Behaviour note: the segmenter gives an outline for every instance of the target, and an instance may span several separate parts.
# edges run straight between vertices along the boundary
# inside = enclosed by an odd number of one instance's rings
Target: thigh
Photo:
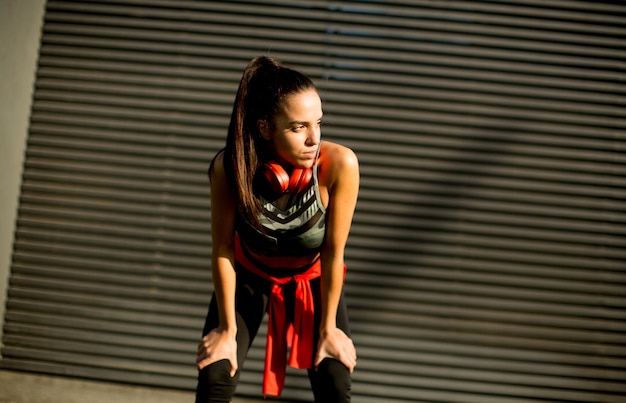
[[[351,401],[351,376],[350,372],[342,363],[335,359],[327,358],[321,363],[317,369],[313,368],[308,370],[308,374],[315,400],[315,402],[322,403],[346,403]],[[343,293],[338,306],[337,317],[337,326],[350,337],[350,333],[347,306]],[[316,347],[319,339],[319,335],[317,331],[319,328],[319,318],[316,313],[316,330],[315,343]]]
[[[244,364],[247,353],[257,333],[267,308],[268,296],[264,284],[251,281],[245,276],[238,276],[235,303],[237,327],[237,355],[239,370],[234,377],[230,378],[230,366],[227,360],[219,361],[208,366],[198,373],[198,384],[196,394],[196,402],[229,402],[234,394],[239,378],[240,371]],[[219,326],[219,313],[215,294],[213,294],[203,329],[203,336]]]
[[[318,368],[309,369],[308,374],[314,397],[316,403],[349,403],[351,400],[351,374],[347,368],[339,361],[331,358],[326,358],[319,364]]]
[[[314,296],[315,314],[315,340],[316,346],[319,339],[319,326],[321,322],[321,305],[322,307],[321,298],[320,279],[311,280],[311,288]],[[347,305],[345,298],[342,291],[338,306],[336,319],[337,321],[337,327],[346,333],[349,337],[351,336],[350,329]]]
[[[270,288],[266,281],[252,274],[238,269],[235,299],[236,320],[237,328],[238,360],[239,367],[242,366],[247,352],[251,345],[257,333],[267,309],[269,298],[269,292]],[[219,326],[219,313],[215,293],[213,293],[206,318],[202,333],[203,336]]]

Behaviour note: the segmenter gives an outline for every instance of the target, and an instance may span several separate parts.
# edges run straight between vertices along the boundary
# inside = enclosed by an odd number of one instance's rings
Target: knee
[[[238,382],[239,372],[233,377],[230,376],[230,364],[228,360],[221,360],[206,367],[199,371],[198,378],[198,383],[196,391],[196,403],[215,403],[230,402],[234,394]]]
[[[312,383],[315,401],[321,403],[348,403],[351,399],[351,375],[348,369],[338,361],[334,359],[324,359],[320,364],[314,375],[314,380]]]

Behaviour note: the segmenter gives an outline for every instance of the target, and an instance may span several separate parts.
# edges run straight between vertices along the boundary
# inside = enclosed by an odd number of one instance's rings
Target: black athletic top
[[[265,233],[255,229],[246,219],[239,219],[236,228],[244,250],[252,251],[257,255],[268,257],[268,261],[253,259],[262,269],[298,269],[303,258],[314,256],[320,251],[325,235],[325,219],[326,211],[322,203],[319,191],[317,165],[315,163],[311,181],[305,189],[298,194],[288,193],[276,195],[266,186],[259,186],[255,193],[262,205],[263,213],[259,220],[260,224],[264,227]]]

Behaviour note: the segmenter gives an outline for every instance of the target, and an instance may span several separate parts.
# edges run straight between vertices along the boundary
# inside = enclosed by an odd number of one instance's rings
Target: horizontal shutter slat
[[[16,233],[5,329],[2,367],[186,389],[195,388],[193,356],[212,288],[208,163],[223,145],[237,85],[248,59],[259,54],[271,54],[308,74],[318,83],[324,104],[324,138],[354,148],[361,165],[361,189],[346,253],[347,272],[345,291],[360,362],[354,375],[353,394],[355,402],[447,402],[506,403],[619,401],[623,396],[626,235],[623,85],[624,4],[611,1],[582,2],[571,0],[284,2],[153,0],[48,0],[44,25]],[[237,391],[242,395],[259,397],[266,331],[263,325],[251,350]],[[289,369],[285,399],[310,402],[312,396],[305,372]],[[51,347],[42,361],[42,345]]]

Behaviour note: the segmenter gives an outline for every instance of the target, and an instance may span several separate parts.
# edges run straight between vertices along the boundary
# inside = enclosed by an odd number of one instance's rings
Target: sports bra
[[[255,194],[261,203],[263,212],[259,220],[266,233],[261,232],[244,219],[237,219],[236,229],[245,253],[246,249],[257,255],[269,258],[262,261],[255,260],[263,269],[297,269],[301,267],[302,258],[311,257],[319,253],[325,236],[325,220],[326,210],[322,203],[319,191],[317,164],[315,164],[311,181],[305,189],[295,194],[289,192],[274,196],[268,186],[258,185]]]

